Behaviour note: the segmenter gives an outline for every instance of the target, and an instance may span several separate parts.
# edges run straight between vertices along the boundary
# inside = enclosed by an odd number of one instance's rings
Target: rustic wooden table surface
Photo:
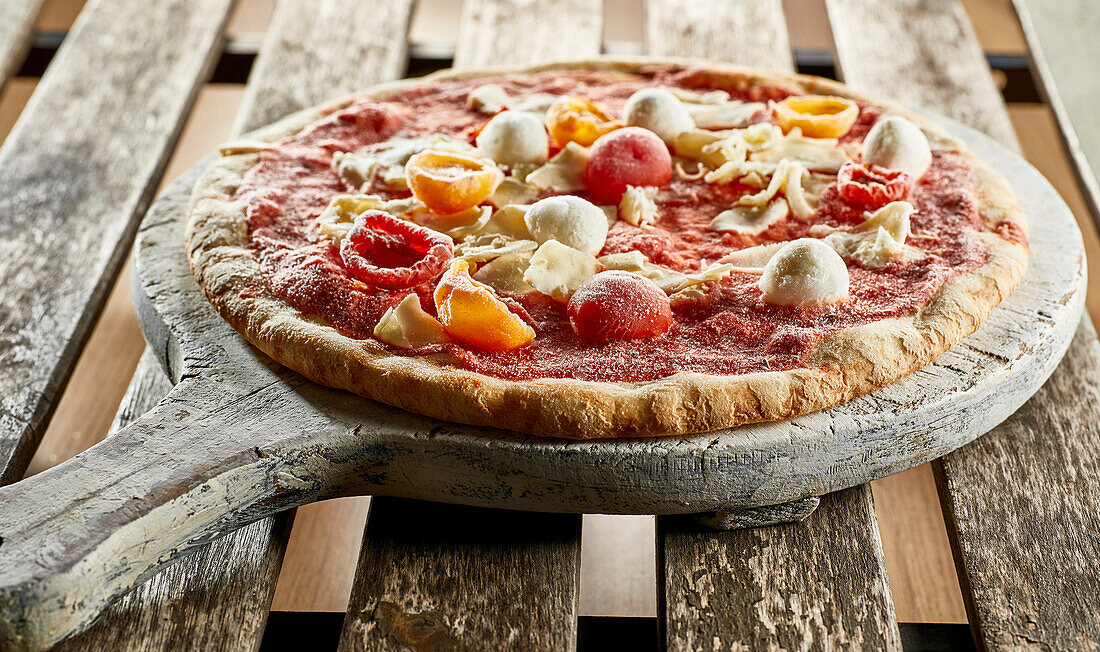
[[[967,616],[931,465],[925,465],[872,483],[873,498],[898,622],[966,623]],[[131,304],[128,267],[119,277],[81,355],[41,443],[26,472],[33,475],[80,452],[105,437],[145,347]],[[1027,45],[1010,0],[965,0],[964,5],[983,49],[994,65],[994,79],[1008,100],[1008,112],[1025,156],[1053,183],[1079,219],[1093,271],[1100,268],[1100,245],[1049,106],[1040,100],[1027,69]],[[297,510],[271,607],[272,611],[344,612],[348,605],[370,498],[349,498],[314,504]],[[653,517],[584,516],[582,532],[579,615],[656,617],[655,523]],[[246,97],[244,75],[269,26],[275,0],[240,0],[229,18],[227,46],[211,82],[203,85],[163,177],[166,184],[235,131],[235,116]],[[35,26],[34,48],[0,93],[0,143],[6,137],[33,91],[46,61],[83,6],[80,0],[47,0]],[[410,28],[411,74],[450,65],[451,57],[478,59],[479,53],[454,50],[461,3],[448,0],[418,0]],[[832,39],[824,0],[784,0],[790,38],[800,69],[832,74]],[[619,53],[641,53],[646,27],[640,0],[604,0],[604,51]],[[1086,307],[1094,320],[1100,319],[1100,283],[1090,283]]]

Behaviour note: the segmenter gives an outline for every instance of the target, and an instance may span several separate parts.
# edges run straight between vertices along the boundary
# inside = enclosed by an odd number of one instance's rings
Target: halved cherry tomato
[[[453,255],[453,241],[448,236],[400,219],[381,211],[369,210],[355,217],[355,224],[341,242],[340,256],[351,275],[363,282],[378,287],[390,289],[410,288],[430,280],[439,275]]]
[[[563,147],[570,141],[588,147],[600,137],[624,126],[589,100],[576,96],[568,96],[557,99],[547,110],[546,122],[550,135],[559,146]]]
[[[536,333],[524,320],[510,310],[492,288],[470,278],[469,263],[462,260],[455,260],[444,274],[435,290],[434,299],[439,319],[448,335],[463,343],[489,350],[511,350],[524,345],[534,339]]]
[[[849,131],[859,115],[859,109],[856,103],[845,98],[830,96],[808,95],[789,97],[775,104],[774,111],[779,127],[786,133],[796,127],[800,128],[804,136],[815,138],[839,138]]]
[[[482,203],[496,188],[504,178],[504,174],[489,161],[461,154],[431,150],[425,150],[411,157],[405,167],[406,180],[414,195],[430,209],[439,213],[449,214],[467,210]]]
[[[603,343],[614,340],[627,340],[657,337],[667,331],[673,322],[669,298],[652,280],[623,271],[606,271],[595,275],[580,286],[570,299],[567,310],[572,328],[582,340],[592,343]]]
[[[872,164],[849,161],[842,166],[837,175],[838,192],[842,198],[850,202],[873,207],[881,207],[890,202],[905,199],[914,183],[913,178],[905,172],[885,168]]]

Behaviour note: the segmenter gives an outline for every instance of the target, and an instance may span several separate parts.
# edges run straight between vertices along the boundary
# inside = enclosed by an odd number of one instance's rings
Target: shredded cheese
[[[497,234],[484,234],[470,237],[456,245],[454,253],[455,258],[473,263],[485,262],[508,254],[533,252],[538,248],[538,244],[532,240],[516,239]]]
[[[554,192],[565,193],[580,191],[586,189],[583,179],[583,174],[589,155],[589,149],[575,143],[570,142],[556,155],[547,162],[530,173],[526,175],[525,182],[540,190],[549,190]]]
[[[617,216],[634,226],[646,226],[656,222],[659,214],[659,209],[653,198],[657,192],[656,188],[628,186],[621,199],[618,209]]]
[[[451,343],[451,339],[445,332],[442,325],[435,317],[423,310],[418,296],[414,293],[406,296],[397,306],[387,309],[373,331],[375,337],[386,343],[403,348],[418,348],[434,344]]]
[[[709,228],[714,231],[725,232],[734,232],[749,235],[758,235],[764,232],[773,224],[787,217],[790,211],[788,202],[782,198],[777,198],[762,207],[754,207],[744,206],[734,207],[720,213],[711,221]]]
[[[823,240],[841,255],[855,260],[865,267],[877,268],[899,258],[915,259],[921,256],[920,251],[904,245],[910,234],[910,216],[917,210],[910,202],[899,201],[889,203],[873,213],[866,213],[864,222],[846,231],[836,231],[826,236]]]
[[[321,236],[330,240],[335,246],[339,247],[343,239],[353,226],[356,216],[368,210],[379,210],[404,219],[412,212],[423,207],[416,198],[386,200],[377,195],[339,195],[334,197],[318,218],[318,225]]]
[[[524,274],[530,265],[532,253],[510,253],[498,257],[484,264],[473,274],[473,278],[492,287],[499,292],[505,292],[513,294],[523,294],[536,291],[535,289],[523,279]]]
[[[542,244],[530,259],[530,263],[522,279],[538,291],[560,301],[567,301],[582,284],[598,272],[600,266],[595,257],[588,253],[571,248],[555,240],[548,240]]]

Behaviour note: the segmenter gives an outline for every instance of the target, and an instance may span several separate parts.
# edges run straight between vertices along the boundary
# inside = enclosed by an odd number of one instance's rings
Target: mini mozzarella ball
[[[683,103],[665,88],[645,88],[634,93],[626,102],[623,112],[623,120],[628,125],[641,127],[654,132],[667,144],[672,145],[676,136],[695,127],[694,121]]]
[[[788,243],[772,256],[766,265],[758,283],[766,302],[779,305],[816,305],[832,303],[848,298],[849,275],[845,262],[835,250],[820,240],[809,238],[803,238]]]
[[[495,162],[502,165],[511,166],[524,163],[544,163],[548,158],[549,150],[547,133],[541,119],[530,113],[510,110],[499,113],[486,123],[476,139],[477,147]]]
[[[922,130],[908,120],[898,116],[889,116],[878,121],[869,132],[863,143],[863,161],[889,169],[904,171],[915,179],[920,178],[931,164],[932,156],[928,141]]]
[[[565,195],[546,198],[533,204],[525,214],[524,221],[537,242],[543,243],[549,240],[556,240],[562,244],[596,256],[603,247],[608,229],[607,215],[599,207],[580,197]]]

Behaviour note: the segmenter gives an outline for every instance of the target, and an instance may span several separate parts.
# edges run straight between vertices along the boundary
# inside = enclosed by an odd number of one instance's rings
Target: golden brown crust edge
[[[261,283],[259,267],[249,250],[245,205],[232,197],[245,172],[255,163],[255,154],[227,155],[213,164],[195,185],[186,231],[190,268],[209,299],[232,326],[266,354],[317,382],[437,419],[575,439],[649,436],[702,432],[754,422],[781,420],[837,404],[874,390],[923,367],[978,328],[990,311],[1016,287],[1027,268],[1027,250],[990,232],[1002,221],[1011,220],[1026,230],[1025,220],[1007,183],[954,138],[918,116],[876,99],[871,102],[919,123],[940,147],[962,151],[978,179],[977,200],[987,230],[981,234],[990,256],[982,267],[949,280],[918,314],[847,329],[825,339],[808,359],[809,368],[726,377],[687,372],[650,382],[620,383],[552,379],[509,381],[457,368],[438,358],[395,356],[375,340],[355,340],[269,295],[255,296],[241,291]],[[800,90],[863,98],[841,84],[813,77],[748,70],[727,64],[694,60],[640,58],[566,62],[523,68],[438,73],[429,78],[451,79],[554,70],[594,70],[632,72],[654,65],[701,66],[749,83],[785,84]],[[304,111],[250,134],[248,138],[274,142],[292,134],[318,118],[364,98],[381,98],[424,79],[384,84],[352,97]]]

